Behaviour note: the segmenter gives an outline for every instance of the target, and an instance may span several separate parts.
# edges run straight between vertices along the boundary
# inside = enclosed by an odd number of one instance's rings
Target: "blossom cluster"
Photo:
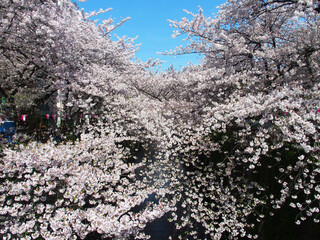
[[[81,141],[56,145],[52,141],[44,144],[32,143],[14,150],[6,149],[0,165],[1,173],[1,200],[0,198],[1,235],[3,239],[17,238],[22,239],[36,239],[40,237],[47,239],[83,239],[88,233],[96,232],[106,237],[121,238],[132,235],[137,235],[149,221],[160,217],[171,208],[166,202],[161,201],[150,208],[137,211],[130,211],[135,207],[141,205],[156,189],[135,178],[135,171],[144,165],[143,160],[138,163],[129,163],[129,150],[116,144],[118,140],[110,135],[100,138],[87,134],[81,136]]]

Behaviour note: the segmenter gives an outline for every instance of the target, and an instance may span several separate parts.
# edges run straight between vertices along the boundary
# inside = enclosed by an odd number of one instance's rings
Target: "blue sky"
[[[198,12],[198,5],[202,7],[206,16],[210,16],[217,11],[216,7],[226,1],[224,0],[87,0],[87,2],[77,2],[80,9],[84,8],[85,11],[89,11],[102,9],[113,8],[113,10],[99,16],[100,19],[106,18],[110,16],[117,22],[123,18],[130,17],[132,18],[114,32],[119,36],[127,36],[133,38],[138,36],[135,42],[141,45],[135,56],[145,62],[150,58],[158,59],[164,62],[162,66],[162,70],[166,70],[172,63],[176,70],[186,65],[190,62],[196,64],[201,58],[198,54],[175,56],[166,56],[157,54],[157,52],[163,52],[184,44],[182,41],[183,37],[172,39],[172,34],[174,29],[169,26],[168,19],[175,20],[179,20],[183,17],[187,16],[183,9],[194,12]]]

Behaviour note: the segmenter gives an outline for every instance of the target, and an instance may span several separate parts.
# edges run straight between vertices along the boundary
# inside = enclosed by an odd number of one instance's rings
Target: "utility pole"
[[[63,97],[63,93],[62,93],[61,89],[58,90],[57,103],[57,127],[58,131],[60,130],[61,126],[62,118],[64,111]]]

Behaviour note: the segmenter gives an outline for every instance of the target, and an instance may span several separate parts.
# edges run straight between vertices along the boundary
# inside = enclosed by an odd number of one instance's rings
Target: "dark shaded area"
[[[84,240],[102,240],[101,234],[100,234],[96,232],[91,232],[93,233],[90,233],[86,236]]]
[[[298,213],[297,211],[286,204],[281,210],[277,211],[273,217],[267,216],[261,227],[261,231],[259,235],[259,240],[267,240],[271,239],[276,240],[320,240],[320,225],[315,223],[310,219],[308,219],[299,225],[295,225],[295,219]]]
[[[167,213],[162,217],[160,219],[156,219],[156,220],[150,223],[148,223],[145,229],[146,234],[150,235],[151,236],[151,240],[162,240],[167,239],[170,237],[168,236],[173,236],[175,232],[174,225],[174,224],[169,222],[168,219],[170,216],[171,215]]]

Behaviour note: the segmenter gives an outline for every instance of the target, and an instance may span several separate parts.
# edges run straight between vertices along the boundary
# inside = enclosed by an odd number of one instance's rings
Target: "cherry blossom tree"
[[[119,38],[118,42],[110,40],[110,33],[128,19],[125,19],[116,25],[112,19],[108,19],[99,24],[89,19],[94,15],[110,10],[88,13],[78,11],[75,5],[69,1],[35,1],[31,4],[26,1],[2,1],[0,8],[2,17],[1,26],[1,75],[2,79],[1,91],[13,99],[15,95],[30,93],[30,105],[37,105],[50,98],[56,99],[58,89],[63,93],[66,104],[83,109],[88,109],[87,105],[93,105],[102,102],[101,98],[111,92],[112,82],[119,78],[119,74],[130,64],[129,60],[134,52],[131,39]]]
[[[186,47],[177,49],[170,54],[202,53],[206,56],[203,65],[183,70],[178,78],[183,85],[171,101],[173,110],[179,118],[181,126],[177,120],[172,132],[170,148],[175,152],[167,159],[173,166],[180,165],[181,167],[173,167],[171,187],[177,187],[184,213],[174,213],[173,218],[179,229],[191,228],[190,235],[197,239],[196,229],[204,229],[206,236],[215,239],[256,238],[268,238],[263,226],[271,222],[272,216],[289,206],[295,209],[292,221],[305,226],[312,223],[302,224],[310,219],[318,225],[319,219],[319,90],[319,26],[318,1],[230,1],[220,6],[219,14],[215,18],[205,17],[200,7],[198,13],[187,12],[192,18],[184,18],[180,21],[169,21],[176,30],[174,36],[185,35],[190,44]],[[184,106],[183,111],[176,110],[174,106]]]

